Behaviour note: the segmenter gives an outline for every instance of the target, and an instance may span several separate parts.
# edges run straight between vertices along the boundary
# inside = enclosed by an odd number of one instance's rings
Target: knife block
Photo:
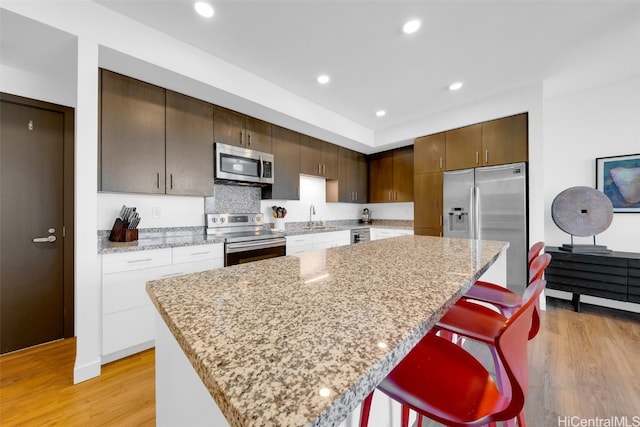
[[[129,223],[123,221],[119,218],[117,218],[111,231],[109,238],[110,241],[119,242],[129,242],[138,240],[138,229],[128,229]]]

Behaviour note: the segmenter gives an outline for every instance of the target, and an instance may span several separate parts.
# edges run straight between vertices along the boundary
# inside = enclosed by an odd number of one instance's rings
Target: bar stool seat
[[[501,388],[492,377],[489,371],[472,355],[463,348],[437,335],[432,331],[428,333],[376,388],[403,405],[402,426],[408,427],[408,409],[416,411],[419,416],[426,416],[445,425],[478,426],[517,418],[520,426],[526,425],[523,413],[524,404],[528,388],[528,359],[527,352],[528,334],[533,316],[534,304],[547,283],[541,279],[531,284],[525,292],[522,304],[511,317],[503,321],[493,339],[493,345],[503,364],[507,387]],[[370,409],[373,396],[373,392],[363,401],[360,426],[367,427]]]

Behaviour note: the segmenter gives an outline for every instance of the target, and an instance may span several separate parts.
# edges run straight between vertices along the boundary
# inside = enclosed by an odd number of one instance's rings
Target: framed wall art
[[[612,202],[614,212],[640,213],[640,154],[596,158],[596,188],[604,193]]]

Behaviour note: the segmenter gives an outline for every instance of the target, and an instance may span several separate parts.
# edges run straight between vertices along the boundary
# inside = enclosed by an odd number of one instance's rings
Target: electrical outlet
[[[161,215],[161,208],[159,207],[152,207],[152,218],[159,218]]]

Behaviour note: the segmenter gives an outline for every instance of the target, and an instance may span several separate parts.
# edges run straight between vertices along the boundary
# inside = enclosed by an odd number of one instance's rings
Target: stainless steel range
[[[262,213],[249,213],[245,214],[206,214],[206,235],[213,235],[225,239],[225,266],[233,265],[286,255],[286,240],[283,232],[274,232],[264,227],[264,218]]]

